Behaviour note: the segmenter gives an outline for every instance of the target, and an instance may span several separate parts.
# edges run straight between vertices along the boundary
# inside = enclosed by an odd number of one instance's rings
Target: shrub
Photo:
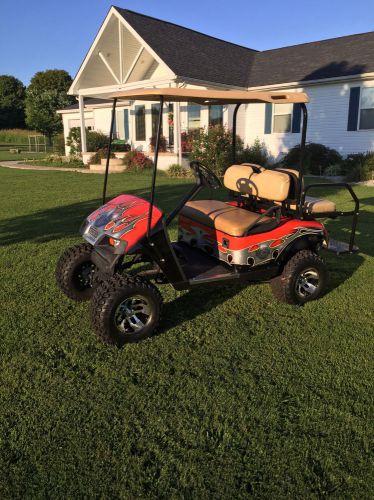
[[[126,167],[126,170],[133,171],[139,171],[147,169],[152,168],[153,164],[152,160],[140,151],[132,150],[127,153],[123,159],[123,163]]]
[[[269,154],[266,146],[264,142],[262,142],[257,138],[254,142],[252,146],[244,148],[243,150],[238,152],[238,159],[237,157],[239,163],[251,163],[263,166],[267,165],[269,157]]]
[[[306,144],[304,161],[305,171],[315,175],[321,175],[327,167],[341,162],[342,158],[339,152],[322,144],[314,143]],[[290,167],[299,168],[300,154],[300,144],[291,149],[282,160],[282,164],[286,167]]]
[[[224,127],[220,126],[214,126],[216,127],[211,127],[206,130],[201,130],[199,134],[191,138],[190,141],[191,147],[190,160],[199,161],[213,171],[218,175],[222,175],[232,161],[232,154],[231,150],[232,138],[231,132]],[[241,138],[237,137],[236,145],[238,153],[243,149],[243,143]]]
[[[100,164],[102,159],[105,159],[107,156],[107,150],[108,152],[107,146],[106,148],[102,148],[96,151],[96,153],[91,156],[89,162],[89,164]],[[114,153],[112,152],[111,151],[110,158],[116,158]]]
[[[36,165],[42,166],[65,167],[72,167],[87,168],[87,166],[83,164],[81,157],[78,155],[72,155],[68,157],[62,155],[56,154],[51,154],[42,159],[32,160]]]
[[[98,150],[108,146],[109,140],[109,136],[101,132],[95,131],[91,131],[86,128],[87,151],[91,152],[95,152]],[[81,144],[80,127],[73,127],[70,131],[66,141],[66,145],[70,147],[70,154],[75,154],[81,151]]]
[[[111,151],[116,152],[127,152],[131,150],[131,145],[127,143],[125,143],[113,141],[111,147]],[[109,138],[108,139],[109,141]]]
[[[160,137],[159,146],[159,152],[166,152],[167,150],[167,141],[165,137],[161,135]],[[156,135],[155,135],[151,137],[150,142],[150,148],[153,153],[155,151],[156,141]]]
[[[182,152],[186,153],[190,153],[192,149],[192,141],[199,138],[201,131],[201,129],[195,129],[197,130],[192,130],[188,132],[182,132],[181,135],[181,146]]]
[[[374,152],[368,152],[366,153],[350,154],[342,161],[341,166],[342,172],[346,175],[346,179],[350,182],[371,180],[374,170]]]
[[[193,177],[193,174],[191,169],[190,168],[186,168],[178,164],[173,164],[167,169],[166,173],[169,177],[178,178],[189,178]]]

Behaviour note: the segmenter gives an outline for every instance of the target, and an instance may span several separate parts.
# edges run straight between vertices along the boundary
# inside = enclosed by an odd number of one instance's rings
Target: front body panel
[[[105,243],[114,245],[116,248],[121,249],[121,253],[133,253],[140,246],[147,234],[149,209],[151,204],[148,201],[138,197],[130,195],[121,195],[111,200],[89,215],[81,228],[81,233],[84,239],[94,246]],[[151,226],[151,234],[164,215],[157,207],[153,206]]]
[[[278,259],[286,248],[295,241],[304,237],[316,237],[322,241],[327,238],[324,227],[320,222],[291,219],[284,219],[278,227],[270,231],[242,237],[234,237],[203,225],[184,216],[179,216],[179,231],[178,240],[201,249],[213,256],[231,265],[258,266]]]

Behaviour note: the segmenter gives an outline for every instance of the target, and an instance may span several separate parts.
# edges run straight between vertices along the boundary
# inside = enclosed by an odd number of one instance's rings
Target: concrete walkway
[[[27,170],[46,171],[55,171],[76,172],[92,174],[99,172],[94,172],[84,168],[78,168],[55,167],[41,166],[26,164],[14,160],[12,161],[1,161],[0,166],[13,169]]]

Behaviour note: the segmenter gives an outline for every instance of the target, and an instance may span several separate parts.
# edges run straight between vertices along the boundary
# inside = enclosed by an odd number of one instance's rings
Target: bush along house
[[[86,129],[109,133],[111,106],[108,96],[116,91],[142,87],[193,87],[197,88],[287,91],[306,91],[310,98],[307,142],[321,143],[338,151],[343,157],[349,154],[374,150],[374,32],[365,33],[270,50],[260,51],[230,43],[175,24],[116,7],[111,7],[68,92],[77,97],[77,104],[58,111],[62,116],[65,138],[72,127],[81,127],[82,153],[87,153]],[[272,158],[278,161],[291,148],[300,142],[301,116],[299,105],[254,104],[240,107],[237,129],[245,144],[251,145],[257,138],[265,144]],[[194,130],[220,124],[231,128],[233,106],[204,106],[180,103],[166,104],[163,111],[162,131],[165,138],[165,151],[159,160],[160,169],[175,163],[181,163],[186,134]],[[147,153],[152,150],[151,143],[156,130],[159,103],[129,101],[119,103],[116,114],[115,134],[118,139],[126,140],[134,147]]]

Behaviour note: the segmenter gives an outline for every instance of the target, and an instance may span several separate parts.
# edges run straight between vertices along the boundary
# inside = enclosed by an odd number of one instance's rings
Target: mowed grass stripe
[[[160,287],[165,301],[161,332],[148,341],[119,350],[99,343],[89,326],[87,304],[72,303],[55,288],[54,273],[55,262],[66,247],[80,241],[78,229],[82,219],[100,203],[103,176],[74,173],[0,170],[0,441],[0,489],[2,498],[80,498],[84,497],[147,498],[317,498],[371,498],[374,488],[372,471],[374,246],[372,236],[374,224],[373,188],[354,187],[363,204],[358,233],[359,255],[342,257],[324,253],[331,275],[330,291],[323,299],[299,308],[275,302],[268,285],[215,287],[179,293],[167,285]],[[109,196],[124,192],[148,197],[150,174],[120,174],[109,177]],[[158,179],[157,205],[169,212],[189,186],[187,180],[172,180],[161,174]],[[346,238],[348,220],[327,222],[328,228],[340,239]],[[349,207],[348,196],[341,190],[333,196],[329,187],[324,194]],[[203,196],[216,197],[216,193],[206,192]],[[170,232],[176,237],[176,224]]]

